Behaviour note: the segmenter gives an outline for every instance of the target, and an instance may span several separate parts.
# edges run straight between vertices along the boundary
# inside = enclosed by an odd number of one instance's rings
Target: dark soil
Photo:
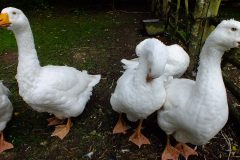
[[[106,28],[105,33],[102,37],[96,37],[87,43],[71,50],[72,56],[72,65],[84,63],[81,69],[87,66],[89,72],[94,74],[101,73],[102,77],[101,81],[94,90],[93,94],[82,115],[73,119],[74,124],[66,138],[62,140],[50,136],[54,128],[52,127],[47,127],[47,123],[46,118],[52,117],[46,113],[38,113],[30,109],[19,96],[15,99],[13,104],[15,108],[13,118],[5,130],[6,139],[10,141],[14,144],[15,148],[0,155],[1,160],[71,160],[83,159],[106,160],[119,160],[123,159],[138,160],[151,160],[160,159],[166,143],[166,136],[156,123],[156,114],[151,115],[144,123],[143,134],[150,139],[152,145],[144,145],[140,148],[128,141],[129,136],[132,134],[137,124],[128,122],[131,128],[126,135],[113,135],[112,132],[113,127],[117,121],[118,114],[113,111],[109,102],[110,97],[115,87],[117,79],[121,76],[122,67],[119,61],[123,58],[131,59],[135,57],[135,47],[137,43],[146,38],[141,29],[142,25],[141,20],[151,16],[147,13],[136,13],[115,11],[117,12],[103,12],[121,24],[114,28]],[[230,120],[222,131],[206,145],[197,147],[198,157],[190,157],[189,160],[213,160],[240,159],[240,152],[239,147],[240,143],[239,136],[235,133],[233,124]],[[17,62],[16,56],[9,53],[0,57],[0,61],[10,67]],[[18,90],[15,81],[6,84],[11,89]],[[161,36],[161,39],[169,44],[174,43]],[[127,20],[127,18],[128,23],[120,23]]]

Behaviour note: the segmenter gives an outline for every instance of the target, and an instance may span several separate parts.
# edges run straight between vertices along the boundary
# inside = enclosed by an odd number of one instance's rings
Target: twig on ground
[[[13,66],[17,64],[14,64],[16,63],[12,64],[3,68],[4,70],[7,69],[11,68]]]
[[[109,86],[110,90],[112,88],[114,84],[114,80],[113,80],[110,87]]]
[[[104,155],[107,151],[107,149],[105,149],[99,158],[100,159],[104,157]]]
[[[229,148],[229,150],[228,148],[229,152],[227,160],[230,160],[230,157],[232,153],[232,147],[231,142],[227,135],[225,135],[221,130],[221,134],[225,140]]]

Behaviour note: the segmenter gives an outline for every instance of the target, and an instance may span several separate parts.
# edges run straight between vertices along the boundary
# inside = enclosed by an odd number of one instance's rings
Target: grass
[[[12,32],[8,31],[1,29],[3,30],[0,30],[1,39],[0,48],[0,54],[4,54],[6,52],[10,50],[16,50],[17,46],[16,47],[16,42],[14,36]]]
[[[30,22],[34,37],[35,41],[36,47],[40,61],[43,65],[48,64],[69,64],[69,56],[71,49],[76,47],[83,46],[95,37],[101,36],[105,28],[109,27],[113,24],[112,20],[108,17],[101,15],[97,15],[93,17],[86,14],[69,14],[59,15],[44,11],[45,14],[38,13],[40,15],[33,17],[29,16],[30,18]],[[1,39],[0,50],[0,54],[3,54],[7,51],[16,51],[17,49],[15,39],[13,34],[9,31],[5,30],[0,30]]]
[[[90,15],[85,12],[75,12],[66,14],[58,15],[58,13],[50,11],[44,11],[44,15],[39,11],[35,12],[32,12],[28,15],[31,26],[40,63],[43,65],[51,64],[56,65],[67,65],[75,67],[79,69],[94,70],[96,67],[96,60],[92,60],[92,57],[88,56],[86,51],[80,51],[82,52],[86,52],[84,61],[73,63],[73,54],[75,54],[75,49],[83,48],[87,46],[98,37],[108,36],[104,29],[117,25],[115,24],[111,17],[104,13]],[[13,62],[1,63],[0,66],[0,75],[12,93],[11,100],[15,109],[14,112],[20,115],[14,116],[12,120],[8,125],[8,127],[5,131],[14,144],[15,148],[12,150],[15,152],[21,151],[23,147],[26,148],[26,145],[30,147],[35,145],[39,146],[40,143],[44,142],[44,139],[49,142],[51,138],[48,134],[47,139],[45,133],[50,131],[45,129],[46,127],[46,122],[42,120],[48,118],[47,114],[40,114],[29,109],[29,107],[22,100],[18,93],[18,87],[15,78],[17,64],[17,60]],[[17,48],[15,39],[12,32],[1,28],[0,33],[0,56],[9,53],[17,54]],[[37,149],[37,151],[35,146],[34,152],[29,155],[27,159],[35,159],[36,154],[45,149],[43,148]],[[90,135],[94,140],[99,139],[100,134],[91,131]],[[80,132],[79,136],[86,135],[86,130],[79,128],[76,132]],[[105,47],[101,45],[96,45],[94,50],[101,50]],[[99,56],[103,56],[104,52]]]
[[[47,127],[46,119],[50,117],[47,113],[39,113],[30,109],[18,94],[18,86],[15,79],[17,63],[17,59],[12,60],[2,63],[2,59],[11,56],[17,55],[17,51],[16,42],[14,36],[10,31],[0,29],[0,80],[2,78],[12,93],[10,98],[14,107],[14,114],[12,119],[4,130],[6,139],[14,144],[15,148],[0,155],[0,160],[20,160],[24,159],[29,160],[35,160],[56,159],[60,160],[67,159],[71,160],[82,159],[88,159],[85,155],[90,152],[94,152],[93,159],[103,160],[104,159],[137,159],[160,159],[166,139],[156,123],[156,115],[152,115],[149,119],[145,121],[143,132],[150,139],[152,144],[148,146],[144,146],[140,149],[128,142],[128,137],[133,133],[134,123],[129,123],[132,127],[126,135],[111,135],[112,128],[117,120],[117,114],[112,111],[109,101],[112,92],[120,75],[121,68],[120,59],[125,58],[133,58],[136,44],[145,38],[138,31],[142,19],[150,15],[142,14],[128,14],[119,12],[113,13],[107,13],[103,11],[94,11],[90,12],[82,10],[70,10],[68,11],[64,10],[37,10],[25,13],[29,18],[35,40],[36,47],[40,61],[42,65],[52,64],[57,65],[69,65],[81,70],[86,69],[92,74],[97,74],[101,73],[102,77],[101,82],[94,89],[93,94],[82,115],[73,119],[73,126],[65,139],[61,140],[50,136],[54,128],[52,127]],[[222,149],[215,151],[216,147],[210,143],[206,146],[207,150],[199,148],[201,154],[195,159],[204,159],[205,155],[211,159],[213,153],[216,155],[221,154],[226,160],[228,155],[226,151],[227,149],[224,140],[216,137],[213,141],[220,141],[223,145]]]
[[[72,66],[80,70],[84,69],[93,74],[97,74],[101,73],[103,78],[98,86],[94,89],[94,93],[83,114],[75,119],[75,122],[67,138],[62,141],[56,138],[50,137],[53,127],[47,127],[46,119],[50,116],[46,113],[39,113],[34,111],[23,101],[18,92],[18,86],[15,78],[17,65],[17,48],[15,39],[13,33],[5,29],[0,29],[0,79],[3,79],[12,94],[10,98],[14,107],[14,114],[12,119],[4,131],[7,139],[13,143],[15,148],[0,155],[0,159],[8,159],[14,157],[13,159],[67,159],[82,159],[85,154],[93,150],[97,156],[102,156],[102,160],[111,151],[105,152],[105,148],[112,148],[113,144],[110,132],[114,117],[109,102],[109,98],[112,91],[113,83],[119,74],[120,66],[116,64],[124,54],[128,54],[129,46],[133,49],[132,45],[125,46],[126,39],[135,44],[135,36],[132,40],[129,34],[124,36],[124,39],[117,39],[122,36],[121,27],[134,24],[134,16],[126,16],[122,17],[111,13],[102,12],[87,12],[82,10],[78,11],[76,10],[65,12],[48,10],[40,11],[39,10],[28,12],[26,14],[30,22],[40,63],[43,65],[51,64],[56,65],[67,65]],[[10,61],[3,61],[3,59],[8,59],[10,57]],[[65,146],[67,150],[61,151]],[[100,125],[104,126],[98,130]]]
[[[52,64],[53,65],[67,65],[75,67],[79,69],[93,70],[96,65],[91,59],[91,57],[86,56],[86,61],[82,63],[76,63],[72,64],[72,58],[74,53],[74,49],[83,47],[88,45],[90,41],[95,39],[95,37],[100,37],[105,34],[104,29],[115,25],[111,18],[103,13],[97,14],[92,16],[85,12],[76,12],[59,15],[55,12],[48,10],[44,10],[44,12],[37,10],[39,11],[34,12],[26,13],[26,15],[29,19],[33,34],[35,43],[36,49],[38,53],[39,60],[42,65]],[[17,84],[15,79],[17,62],[14,63],[1,63],[0,66],[0,79],[3,79],[9,86],[13,95],[12,96],[13,100],[21,101],[21,97],[19,97],[18,93]],[[0,32],[0,55],[13,52],[15,54],[17,54],[17,47],[15,38],[13,33],[5,29],[1,29]],[[96,45],[96,47],[102,48],[100,45]]]

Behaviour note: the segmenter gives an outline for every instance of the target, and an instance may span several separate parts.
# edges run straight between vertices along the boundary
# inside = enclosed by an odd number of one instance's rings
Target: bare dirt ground
[[[118,11],[114,12],[103,12],[114,19],[113,20],[120,24],[113,28],[107,28],[103,31],[110,33],[100,37],[96,37],[84,45],[72,49],[72,64],[81,63],[88,63],[89,73],[102,73],[102,78],[101,83],[94,89],[93,94],[83,114],[78,117],[73,119],[74,124],[68,136],[63,140],[58,139],[50,136],[53,129],[52,127],[47,127],[47,123],[46,119],[52,116],[45,113],[38,113],[30,109],[19,96],[14,101],[15,110],[12,121],[8,125],[5,131],[6,138],[14,144],[15,148],[0,155],[0,160],[43,160],[47,159],[56,160],[75,160],[79,159],[108,160],[121,160],[125,159],[134,160],[153,160],[160,159],[166,143],[166,136],[156,123],[156,114],[152,115],[144,122],[142,132],[151,140],[151,145],[143,145],[140,149],[127,140],[132,133],[137,124],[128,122],[131,128],[126,135],[112,135],[112,130],[118,118],[118,114],[113,111],[109,102],[110,97],[115,87],[117,79],[121,76],[122,67],[119,61],[123,58],[134,58],[135,45],[147,37],[142,34],[141,29],[142,25],[141,20],[151,16],[147,13],[129,13]],[[198,146],[197,150],[199,154],[197,157],[190,157],[189,160],[225,160],[229,159],[234,160],[240,159],[240,152],[239,148],[240,144],[239,134],[236,133],[232,122],[229,121],[222,131],[205,146]],[[0,57],[1,63],[5,63],[9,66],[18,63],[14,53],[9,53]],[[17,89],[15,81],[6,83],[10,89]],[[169,44],[174,43],[163,37],[158,37]]]

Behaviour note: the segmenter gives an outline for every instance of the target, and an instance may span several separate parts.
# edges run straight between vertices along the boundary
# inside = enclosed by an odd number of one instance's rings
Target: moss
[[[148,26],[147,24],[145,28],[148,35],[156,35],[160,33],[163,33],[164,31],[164,25],[160,24],[148,24]]]

